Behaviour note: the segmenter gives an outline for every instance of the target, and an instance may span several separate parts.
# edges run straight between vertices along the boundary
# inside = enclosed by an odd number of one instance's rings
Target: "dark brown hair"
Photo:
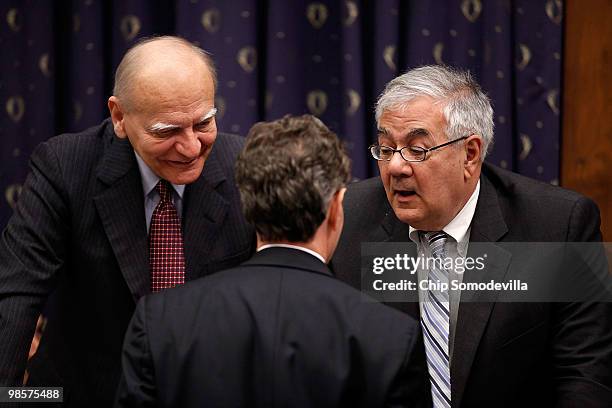
[[[256,123],[249,132],[245,146],[236,163],[236,180],[240,193],[243,211],[247,220],[254,225],[257,232],[263,240],[274,242],[282,241],[299,242],[306,242],[310,240],[325,218],[330,201],[334,194],[350,181],[350,161],[339,138],[318,119],[310,115],[304,115],[299,117],[286,116],[278,121]]]

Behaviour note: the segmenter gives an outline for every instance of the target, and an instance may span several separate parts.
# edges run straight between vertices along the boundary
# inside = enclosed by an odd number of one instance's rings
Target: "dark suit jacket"
[[[120,373],[120,353],[124,334],[138,299],[150,291],[147,235],[142,184],[133,149],[127,140],[116,138],[110,119],[100,125],[77,134],[60,135],[38,146],[31,159],[31,172],[26,181],[15,212],[0,240],[0,385],[20,385],[37,316],[52,290],[52,311],[38,351],[29,364],[29,385],[64,386],[65,406],[111,405]],[[200,178],[186,188],[183,200],[183,224],[186,264],[186,278],[190,280],[238,264],[249,257],[253,250],[254,234],[241,215],[238,193],[233,181],[234,160],[242,145],[242,137],[219,134]]]
[[[424,361],[414,354],[420,331],[415,320],[386,306],[364,299],[358,291],[332,277],[326,265],[313,256],[295,249],[269,247],[240,266],[177,288],[143,298],[139,303],[126,335],[122,360],[123,373],[118,392],[117,406],[204,407],[353,407],[416,406],[429,398],[425,389]]]
[[[521,303],[479,302],[460,303],[451,367],[452,407],[549,407],[612,407],[612,308],[610,303]],[[535,181],[484,163],[481,179],[481,189],[471,228],[470,242],[542,242],[601,241],[599,211],[592,201],[576,193]],[[356,287],[360,286],[359,248],[361,242],[409,242],[409,227],[397,219],[386,198],[381,181],[378,177],[351,185],[345,197],[345,226],[338,248],[332,261],[333,269],[337,277]],[[512,263],[512,257],[500,247],[488,256],[496,265],[479,274],[464,273],[464,282],[488,281],[492,278],[502,279]],[[417,317],[419,312],[416,304],[391,304]]]

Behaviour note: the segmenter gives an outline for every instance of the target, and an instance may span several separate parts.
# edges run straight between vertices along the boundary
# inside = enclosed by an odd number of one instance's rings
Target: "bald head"
[[[116,71],[113,94],[117,97],[125,109],[138,109],[138,93],[144,89],[173,87],[175,83],[203,80],[212,82],[216,88],[216,74],[213,62],[205,51],[186,40],[179,37],[168,36],[143,39],[135,45],[125,54]]]

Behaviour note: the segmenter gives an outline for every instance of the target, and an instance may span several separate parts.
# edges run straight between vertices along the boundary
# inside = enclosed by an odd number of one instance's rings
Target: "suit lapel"
[[[144,202],[141,179],[132,147],[127,139],[118,139],[112,132],[112,126],[108,126],[107,138],[110,142],[102,162],[98,169],[98,177],[107,187],[93,199],[107,236],[125,280],[135,300],[150,292],[150,281],[148,259],[148,249],[146,225],[144,211]]]
[[[396,217],[390,205],[379,228],[374,230],[368,237],[367,242],[389,242],[408,243],[406,250],[408,256],[412,258],[417,258],[416,245],[411,242],[409,235],[409,226],[401,221]],[[397,302],[394,304],[388,304],[408,314],[419,322],[420,317],[419,306],[418,302]]]
[[[202,175],[196,182],[188,186],[185,191],[185,201],[183,209],[183,219],[186,272],[186,280],[192,280],[202,275],[206,264],[229,208],[229,203],[217,190],[225,180],[225,176],[213,150],[206,162]]]
[[[486,177],[482,175],[480,195],[473,220],[470,235],[470,242],[467,257],[476,257],[482,255],[483,249],[487,256],[485,263],[485,269],[481,271],[476,270],[466,271],[463,282],[487,282],[491,280],[502,281],[508,269],[511,259],[510,253],[498,246],[493,244],[504,236],[507,229],[494,187]],[[469,292],[461,295],[461,300],[455,334],[453,358],[451,365],[452,391],[452,406],[459,408],[472,364],[495,303],[495,299],[485,298],[482,292]],[[478,243],[487,243],[486,247]]]
[[[98,178],[109,187],[93,198],[106,233],[125,280],[135,300],[150,292],[150,282],[148,248],[148,239],[144,209],[144,201],[141,178],[133,150],[128,140],[117,138],[109,125],[106,137],[110,142],[98,171]],[[186,281],[200,276],[228,210],[229,203],[217,190],[226,179],[213,150],[206,163],[201,177],[194,183],[185,188],[183,211],[183,220],[186,269]]]
[[[391,208],[389,208],[381,224],[381,227],[385,234],[380,238],[384,238],[384,241],[393,242],[410,242],[409,231],[409,227],[398,219],[395,214]],[[380,234],[380,231],[374,231],[374,233]]]

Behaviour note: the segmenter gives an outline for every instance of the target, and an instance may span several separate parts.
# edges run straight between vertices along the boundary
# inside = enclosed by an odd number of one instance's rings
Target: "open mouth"
[[[167,160],[172,164],[177,166],[181,166],[186,167],[191,165],[195,163],[197,159],[198,158],[195,158],[189,161],[181,161]]]
[[[407,190],[395,190],[396,195],[397,195],[401,197],[408,197],[416,195],[417,194],[413,191]]]

